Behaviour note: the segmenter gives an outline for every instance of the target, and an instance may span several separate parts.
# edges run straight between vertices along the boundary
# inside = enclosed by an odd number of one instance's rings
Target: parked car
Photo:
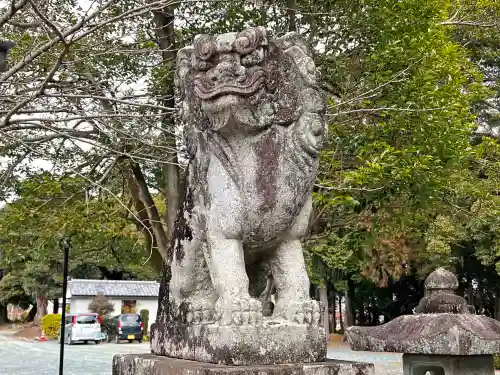
[[[65,326],[65,332],[64,343],[71,345],[76,342],[84,342],[86,345],[90,340],[98,344],[101,342],[101,320],[99,315],[94,313],[78,313],[74,314],[70,314],[66,315]],[[61,340],[60,333],[59,331],[59,340]]]
[[[141,343],[143,339],[144,333],[144,324],[139,314],[121,314],[110,319],[107,325],[107,343],[112,341],[119,343],[123,340],[127,340],[131,343],[135,340]]]

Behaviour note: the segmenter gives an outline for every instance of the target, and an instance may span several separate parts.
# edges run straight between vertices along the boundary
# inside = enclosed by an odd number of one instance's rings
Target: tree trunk
[[[8,315],[7,305],[0,304],[0,324],[4,323],[8,323],[9,322]]]
[[[27,322],[32,322],[34,321],[36,316],[37,316],[37,308],[36,304],[32,306],[31,310],[30,310],[26,319]]]
[[[469,305],[474,305],[474,291],[472,283],[472,279],[469,277],[467,281],[468,286],[467,287],[467,300]]]
[[[354,289],[354,284],[352,280],[348,280],[347,283],[347,289],[345,295],[345,323],[344,328],[346,329],[354,325],[355,325],[355,318],[353,305]]]
[[[59,299],[57,298],[53,300],[53,314],[58,314],[59,312]]]
[[[181,208],[183,204],[185,190],[181,180],[181,175],[178,162],[176,142],[174,128],[175,123],[173,113],[165,112],[162,122],[162,126],[165,130],[164,135],[166,143],[174,150],[171,154],[167,163],[163,165],[162,169],[165,181],[163,192],[167,205],[166,219],[167,221],[167,230],[166,237],[167,243],[166,254],[162,254],[163,258],[160,287],[158,311],[157,316],[161,319],[168,319],[170,315],[170,305],[169,298],[171,274],[171,266],[174,242],[177,232],[183,229],[177,227],[177,222],[181,217]],[[153,11],[153,19],[156,29],[159,46],[162,51],[162,58],[164,65],[174,67],[176,59],[175,45],[174,12],[174,5],[166,6],[160,10]],[[161,85],[162,89],[161,96],[164,98],[162,103],[164,107],[174,108],[174,91],[172,75],[165,77]]]
[[[325,330],[326,334],[329,335],[330,333],[329,314],[328,295],[328,291],[326,285],[318,288],[319,290],[319,299],[321,303],[322,303],[324,308],[323,315],[323,323]]]
[[[167,209],[165,214],[165,218],[167,222],[167,236],[169,240],[173,237],[175,222],[179,209],[182,205],[181,199],[183,190],[177,152],[177,146],[174,129],[175,127],[174,115],[170,112],[165,112],[162,122],[162,126],[165,130],[164,135],[167,147],[175,151],[171,152],[168,162],[164,164],[162,169],[165,180],[163,192],[167,203]],[[159,45],[162,51],[162,59],[165,65],[173,67],[176,60],[176,49],[174,22],[175,18],[174,13],[174,5],[164,7],[162,11],[156,11],[153,13]],[[162,87],[162,93],[163,98],[162,105],[169,108],[175,108],[174,96],[175,92],[171,77],[165,77]]]
[[[483,315],[484,313],[484,303],[482,289],[482,284],[479,280],[478,284],[477,297],[477,303],[478,313],[479,315]]]
[[[136,181],[138,188],[139,197],[142,203],[144,204],[157,245],[158,251],[165,260],[168,256],[168,240],[163,225],[163,223],[147,185],[144,175],[139,165],[135,162],[131,162],[131,169]]]
[[[330,332],[337,333],[337,328],[336,309],[337,299],[337,295],[336,291],[333,291],[332,294],[332,313],[333,311],[332,318],[332,327],[330,331]]]
[[[495,305],[495,313],[494,317],[496,320],[500,320],[500,298],[499,298],[497,293],[496,292]]]
[[[364,301],[362,301],[359,307],[359,324],[362,325],[366,325],[367,321],[366,317],[365,306]]]
[[[43,295],[38,295],[36,296],[36,300],[37,312],[34,321],[36,325],[41,325],[41,320],[46,314],[47,316],[47,307],[48,303],[47,298]]]
[[[291,32],[296,32],[297,30],[296,5],[296,0],[287,0],[287,12],[289,24],[288,31]]]
[[[341,329],[341,332],[342,334],[345,333],[345,329],[344,318],[342,312],[342,295],[340,294],[338,295],[339,301],[339,317]]]

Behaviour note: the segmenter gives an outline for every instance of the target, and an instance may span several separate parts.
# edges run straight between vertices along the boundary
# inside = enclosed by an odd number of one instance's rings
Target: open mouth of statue
[[[209,100],[225,95],[236,95],[249,96],[255,94],[264,82],[265,78],[263,71],[257,71],[249,77],[243,82],[237,82],[236,79],[229,82],[219,83],[212,83],[207,79],[205,75],[195,77],[194,81],[196,94],[203,100]]]

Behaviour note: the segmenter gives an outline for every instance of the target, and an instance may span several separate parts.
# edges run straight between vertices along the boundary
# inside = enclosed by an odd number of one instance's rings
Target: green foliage
[[[362,272],[364,276],[385,286],[391,277],[398,278],[405,272],[402,264],[412,261],[418,262],[434,253],[432,267],[451,258],[449,246],[438,238],[426,241],[435,216],[442,212],[447,216],[450,211],[447,195],[454,191],[457,182],[467,169],[469,140],[474,124],[473,104],[488,93],[483,87],[481,74],[468,59],[467,51],[451,39],[442,23],[447,19],[448,5],[440,1],[363,1],[364,12],[359,12],[358,2],[336,1],[317,6],[316,11],[321,10],[327,15],[317,18],[316,27],[325,31],[325,52],[317,56],[318,63],[323,67],[324,84],[331,96],[330,146],[323,152],[317,191],[314,195],[320,233],[307,241],[309,251],[316,254],[331,268],[354,274]],[[327,24],[335,24],[337,19],[343,19],[341,25],[326,34]]]
[[[56,339],[58,338],[61,322],[61,314],[46,314],[41,320],[41,327],[43,331],[45,334],[46,338],[51,339]]]
[[[379,311],[390,317],[402,312],[390,306],[393,293],[407,312],[420,294],[418,280],[440,265],[454,266],[466,280],[473,279],[492,289],[487,298],[494,300],[500,267],[500,147],[492,129],[500,124],[500,4],[492,0],[362,0],[297,0],[296,19],[290,20],[289,1],[265,1],[259,6],[243,0],[200,2],[179,2],[175,11],[175,49],[191,43],[195,34],[231,32],[249,26],[264,25],[276,35],[283,35],[295,21],[300,31],[314,49],[314,58],[321,71],[320,85],[329,97],[329,141],[321,157],[320,169],[313,197],[315,210],[310,237],[305,240],[305,256],[312,281],[344,293],[347,279],[354,286],[358,310],[375,319]],[[111,105],[114,114],[126,113],[127,122],[103,118],[96,121],[96,132],[81,138],[94,146],[86,152],[72,139],[64,138],[69,122],[54,132],[47,132],[47,124],[32,132],[33,122],[20,134],[12,124],[3,131],[18,137],[0,139],[0,154],[14,163],[28,151],[56,165],[52,173],[37,173],[32,165],[22,168],[22,174],[7,180],[5,194],[15,196],[0,215],[0,239],[3,251],[0,267],[8,270],[0,285],[0,302],[25,303],[39,294],[53,297],[60,286],[61,255],[56,238],[61,232],[72,233],[73,245],[70,267],[71,276],[99,278],[117,274],[130,278],[153,278],[147,232],[140,207],[135,207],[123,159],[140,162],[150,190],[162,192],[153,196],[162,218],[166,211],[164,187],[165,140],[174,130],[154,127],[159,110],[116,102]],[[64,60],[68,62],[57,74],[57,90],[67,93],[115,96],[126,83],[147,82],[143,99],[162,102],[173,81],[174,62],[161,60],[150,12],[139,12],[132,17],[111,22],[72,45]],[[19,29],[8,23],[1,32],[18,43],[10,58],[17,63],[49,37],[39,30]],[[96,98],[44,102],[42,95],[28,98],[34,109],[50,106],[69,108],[70,115],[89,108],[85,114],[101,115],[110,111]],[[68,0],[50,0],[43,7],[48,16],[73,25],[86,12]],[[57,44],[19,75],[24,81],[43,80],[63,47]],[[138,4],[129,0],[115,3],[96,17],[95,25],[124,13]],[[127,101],[138,92],[125,88]],[[123,43],[121,36],[132,37],[133,43]],[[486,129],[488,136],[474,134]],[[30,139],[32,143],[25,144],[18,139]],[[25,96],[11,102],[24,102]]]
[[[45,172],[40,174],[36,174],[16,184],[17,199],[5,207],[0,213],[0,239],[2,243],[3,255],[0,261],[0,268],[7,269],[7,274],[0,282],[0,300],[18,304],[27,297],[33,300],[38,295],[51,299],[59,296],[62,282],[62,267],[63,255],[58,243],[59,233],[71,233],[73,250],[70,255],[70,275],[74,277],[87,278],[102,278],[108,273],[119,272],[130,277],[150,279],[154,274],[150,266],[145,265],[148,256],[141,245],[143,240],[123,206],[111,196],[102,194],[92,190],[84,180],[75,177],[53,175]]]
[[[10,304],[17,305],[25,309],[27,309],[34,301],[26,292],[23,287],[23,278],[14,272],[12,273],[7,273],[0,281],[0,303],[6,305]]]
[[[149,326],[149,310],[147,309],[141,309],[139,313],[139,314],[141,317],[141,319],[144,324],[144,328],[145,332],[148,332]]]

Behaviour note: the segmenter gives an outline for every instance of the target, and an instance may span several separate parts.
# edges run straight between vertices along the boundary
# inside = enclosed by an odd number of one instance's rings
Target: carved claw
[[[320,306],[318,302],[314,300],[304,300],[306,301],[292,302],[281,308],[280,311],[279,316],[277,316],[298,324],[316,325],[320,324],[321,311]]]
[[[222,325],[235,325],[258,324],[262,322],[263,316],[261,303],[256,299],[249,297],[237,297],[230,300],[219,299],[216,304],[215,310],[216,312],[216,320]]]
[[[201,300],[197,300],[186,303],[186,323],[191,324],[196,324],[207,323],[213,321],[213,310],[212,306],[209,301]]]

